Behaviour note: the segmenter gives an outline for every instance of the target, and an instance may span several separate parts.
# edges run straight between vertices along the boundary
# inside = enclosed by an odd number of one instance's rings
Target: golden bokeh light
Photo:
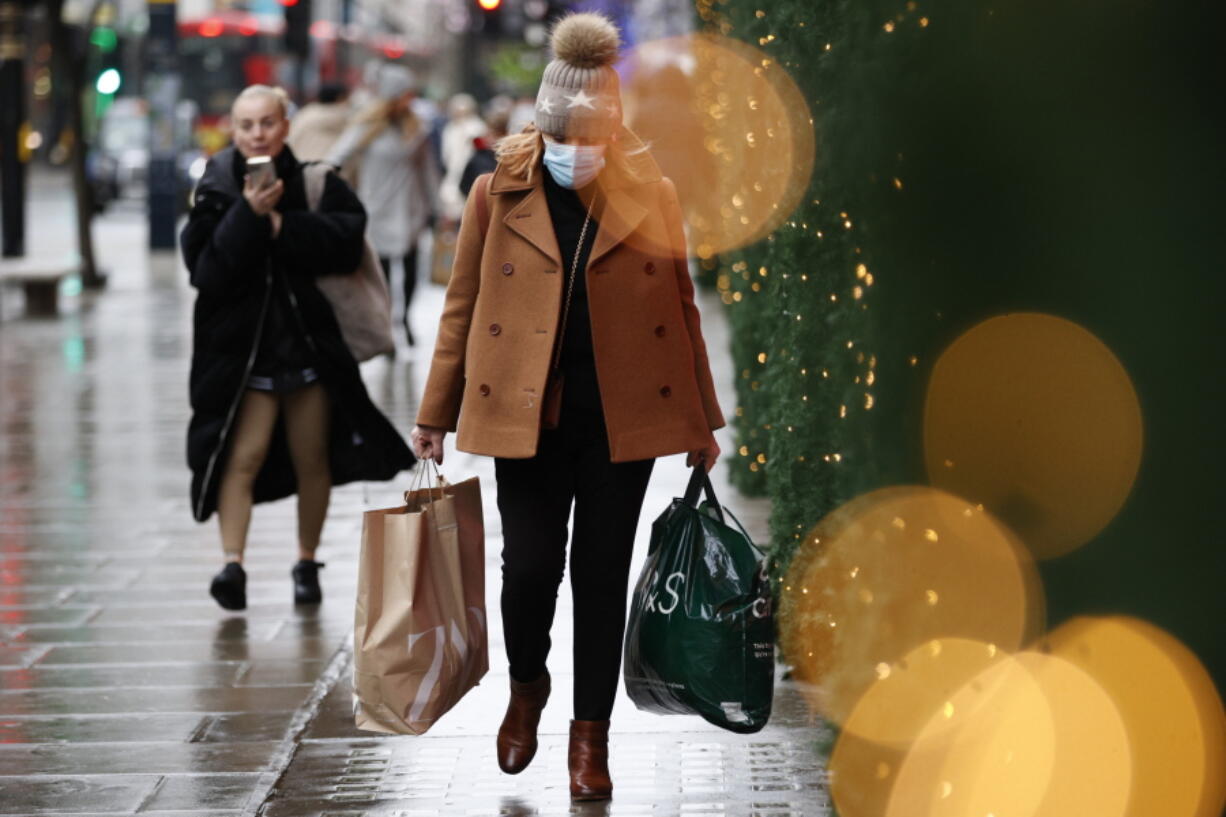
[[[843,731],[894,748],[907,749],[925,729],[934,730],[929,722],[933,712],[949,712],[939,723],[952,730],[980,713],[972,706],[948,706],[957,692],[971,679],[981,676],[988,667],[1007,658],[1006,653],[995,645],[964,638],[940,638],[919,645],[890,666],[882,662],[876,669],[876,678],[856,704],[843,724]]]
[[[1106,690],[1121,713],[1130,738],[1134,767],[1128,812],[1129,817],[1218,817],[1226,807],[1226,721],[1221,700],[1208,674],[1192,652],[1168,634],[1153,625],[1130,617],[1075,618],[1052,633],[1045,641],[1045,649],[1085,670]]]
[[[830,756],[831,794],[841,817],[981,817],[985,815],[1035,817],[1094,814],[1098,817],[1218,817],[1226,803],[1226,720],[1221,699],[1205,669],[1187,648],[1152,624],[1125,617],[1072,619],[1027,650],[1009,656],[992,645],[950,638],[918,647],[893,666],[881,669],[873,685],[857,703]]]
[[[1127,499],[1138,472],[1142,448],[1142,419],[1138,398],[1127,372],[1110,350],[1090,332],[1067,320],[1038,313],[1015,313],[989,319],[963,334],[936,361],[929,384],[924,415],[924,444],[928,475],[933,485],[983,505],[1010,527],[1040,559],[1062,555],[1090,541],[1115,517]]]
[[[622,64],[628,78],[623,87],[624,120],[650,147],[664,174],[675,182],[689,228],[690,250],[703,259],[754,243],[781,225],[797,207],[808,186],[813,167],[816,140],[807,102],[786,69],[770,56],[738,40],[705,33],[646,42],[631,51]]]
[[[851,721],[848,717],[862,696],[885,673],[909,677],[894,667],[915,649],[941,647],[948,639],[969,639],[1011,653],[1039,635],[1043,619],[1042,595],[1034,565],[1026,549],[987,513],[950,494],[928,487],[898,487],[879,490],[858,498],[827,516],[801,544],[781,587],[779,616],[780,646],[814,709],[847,730],[865,729],[867,737],[894,742],[906,740],[910,726],[864,715]],[[980,665],[953,648],[943,667],[958,665],[965,674],[977,671]],[[915,696],[925,701],[931,693],[930,673],[915,673]]]
[[[1129,741],[1121,715],[1104,689],[1087,673],[1059,657],[1027,651],[993,664],[955,693],[945,708],[935,711],[900,766],[884,817],[982,817],[989,814],[1034,817],[1093,814],[1097,817],[1124,817],[1132,768]],[[966,709],[974,712],[951,729],[948,724],[949,713]]]

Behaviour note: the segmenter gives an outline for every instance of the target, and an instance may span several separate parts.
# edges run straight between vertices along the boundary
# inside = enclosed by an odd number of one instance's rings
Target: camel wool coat
[[[541,423],[542,398],[560,328],[560,316],[571,259],[561,259],[540,175],[547,170],[538,164],[530,180],[512,175],[501,164],[488,181],[488,232],[483,236],[478,212],[476,184],[466,203],[431,367],[416,423],[457,432],[458,450],[501,458],[527,458],[536,455]],[[680,205],[672,183],[644,152],[638,156],[637,181],[610,168],[601,173],[595,212],[599,227],[586,270],[586,279],[597,376],[612,462],[625,462],[699,450],[709,443],[712,430],[725,425],[716,397],[688,266]]]

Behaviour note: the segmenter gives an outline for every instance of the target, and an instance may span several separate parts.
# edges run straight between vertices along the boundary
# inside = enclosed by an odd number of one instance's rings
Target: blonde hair
[[[254,84],[243,89],[235,98],[231,106],[231,116],[240,102],[254,98],[271,98],[278,104],[282,117],[288,119],[290,104],[290,99],[287,93],[283,88],[259,84]]]
[[[393,109],[400,103],[395,99],[391,100],[377,100],[365,107],[356,117],[358,123],[365,125],[369,128],[360,144],[362,148],[367,147],[382,131],[382,126],[398,123],[404,139],[411,140],[421,129],[421,121],[410,107],[393,116]]]
[[[512,176],[521,177],[530,183],[537,167],[541,166],[544,149],[543,136],[534,124],[530,123],[519,133],[504,137],[495,144],[495,158]],[[615,142],[610,142],[606,152],[611,168],[635,182],[644,182],[643,163],[638,159],[647,155],[649,147],[641,144],[629,151]]]

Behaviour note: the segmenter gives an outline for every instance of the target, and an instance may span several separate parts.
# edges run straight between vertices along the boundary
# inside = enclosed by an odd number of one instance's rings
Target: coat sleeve
[[[484,192],[479,185],[474,187],[474,194],[468,197],[460,225],[451,277],[447,290],[432,362],[417,417],[417,424],[452,431],[456,430],[464,386],[465,355],[470,325],[479,289],[485,237],[478,222],[475,193]]]
[[[325,161],[332,166],[339,168],[343,167],[352,160],[358,158],[359,150],[364,137],[370,126],[359,122],[355,122],[347,127],[342,133],[329,151]]]
[[[347,184],[334,173],[330,171],[325,178],[325,183],[318,210],[292,210],[284,213],[281,231],[275,242],[275,249],[289,274],[315,277],[320,275],[350,273],[358,268],[362,259],[366,221],[366,213],[360,201]]]
[[[242,196],[232,200],[225,196],[206,192],[196,200],[181,237],[181,245],[192,285],[202,292],[219,294],[243,288],[253,274],[253,269],[260,273],[259,260],[267,257],[271,246],[271,221],[256,214]]]
[[[708,426],[712,430],[723,427],[725,420],[718,404],[704,339],[702,334],[700,314],[694,302],[694,288],[688,266],[688,255],[682,220],[682,213],[674,184],[666,178],[662,180],[664,216],[668,229],[678,287],[680,293],[684,319],[693,351],[696,378]]]

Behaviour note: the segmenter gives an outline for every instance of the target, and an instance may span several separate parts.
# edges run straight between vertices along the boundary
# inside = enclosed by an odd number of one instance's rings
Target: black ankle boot
[[[325,564],[312,560],[301,560],[296,563],[291,572],[294,586],[294,602],[299,605],[318,604],[322,601],[322,593],[318,579],[318,571]]]
[[[242,610],[246,608],[246,575],[242,566],[237,562],[229,562],[212,580],[209,592],[221,607],[228,610]]]

